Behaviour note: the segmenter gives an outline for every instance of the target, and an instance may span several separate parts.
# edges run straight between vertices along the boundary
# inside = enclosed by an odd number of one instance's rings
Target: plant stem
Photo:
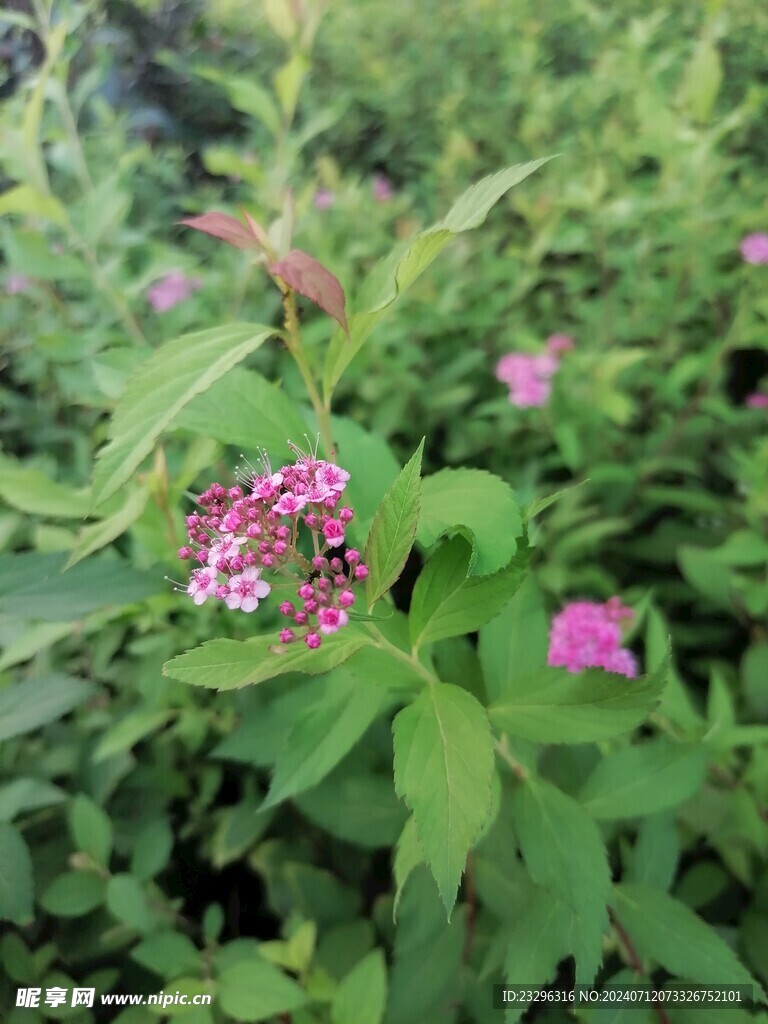
[[[439,682],[437,676],[426,667],[417,657],[402,650],[385,637],[373,623],[367,623],[368,630],[374,637],[379,647],[388,651],[401,661],[407,664],[418,674],[422,676],[429,685],[433,685]]]
[[[609,917],[612,927],[625,951],[628,964],[637,974],[644,974],[644,969],[642,961],[629,935],[615,916],[613,911],[609,909]],[[654,1009],[661,1024],[670,1024],[669,1019],[660,1003],[654,1002]]]
[[[319,430],[326,453],[331,459],[333,456],[333,441],[330,418],[330,404],[323,402],[315,382],[301,342],[299,323],[294,290],[286,286],[282,296],[283,300],[285,333],[286,344],[300,372],[317,418]]]
[[[519,780],[524,780],[528,778],[528,771],[511,753],[508,749],[506,736],[502,736],[501,740],[494,740],[494,748],[499,757],[508,765]]]

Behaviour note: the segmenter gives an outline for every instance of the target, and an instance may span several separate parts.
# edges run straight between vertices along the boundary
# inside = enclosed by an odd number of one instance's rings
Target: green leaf
[[[387,310],[429,266],[455,235],[481,225],[492,207],[506,192],[547,162],[546,158],[525,164],[511,166],[474,184],[459,198],[443,221],[418,234],[408,243],[398,245],[389,256],[375,268],[361,299],[358,312],[350,318],[349,338],[341,331],[337,332],[328,348],[322,383],[327,396],[331,393],[346,368],[360,350],[375,326]]]
[[[150,880],[167,866],[173,849],[174,837],[168,819],[164,816],[149,820],[141,826],[136,837],[131,857],[130,868],[131,874],[142,881]]]
[[[31,777],[20,777],[0,786],[0,822],[10,822],[20,813],[61,803],[67,798],[65,792],[58,787],[45,780]]]
[[[279,1014],[290,1014],[302,1008],[307,1002],[307,996],[296,983],[271,964],[260,958],[254,958],[246,962],[240,962],[224,970],[219,977],[219,1001],[224,1012],[239,1022],[253,1022],[269,1020]]]
[[[264,808],[270,807],[317,784],[330,772],[365,733],[382,708],[387,691],[373,679],[367,681],[367,685],[354,673],[341,666],[317,683],[316,700],[297,717],[276,764],[268,794],[263,804]]]
[[[86,853],[100,866],[108,869],[113,842],[113,834],[111,822],[103,809],[87,796],[80,794],[74,800],[69,813],[69,826],[76,848]]]
[[[398,907],[405,884],[415,868],[424,863],[424,857],[420,846],[416,828],[415,819],[412,815],[408,818],[396,845],[393,868],[396,890],[393,905],[393,920],[396,920]]]
[[[288,455],[287,440],[300,441],[308,427],[296,406],[279,385],[271,382],[255,371],[235,368],[197,397],[181,412],[176,422],[179,426],[223,443],[241,447],[246,455],[258,447],[263,448],[276,459]]]
[[[24,465],[4,455],[0,459],[0,497],[10,506],[31,515],[38,515],[56,518],[84,518],[88,513],[90,501],[88,494],[70,488],[52,480],[46,475],[33,467]]]
[[[645,882],[665,890],[669,889],[675,876],[680,855],[680,845],[674,813],[660,813],[642,819],[625,876],[628,881]]]
[[[113,515],[96,523],[83,527],[63,569],[67,570],[86,557],[99,550],[120,536],[140,517],[146,505],[149,495],[148,487],[139,487],[128,496],[120,509]]]
[[[402,827],[406,812],[394,789],[391,771],[384,774],[368,772],[354,757],[347,759],[313,789],[296,797],[296,805],[307,820],[338,838],[368,850],[393,846]]]
[[[652,886],[637,882],[615,886],[614,910],[620,923],[631,939],[640,956],[663,967],[676,977],[701,984],[709,984],[716,980],[718,985],[752,984],[760,998],[765,1000],[766,996],[762,988],[738,959],[733,951],[716,933],[711,927],[681,902]]]
[[[20,832],[9,824],[0,824],[0,920],[10,921],[21,926],[31,923],[33,916],[33,887],[32,864],[28,847]]]
[[[109,428],[110,441],[100,454],[94,475],[93,488],[94,506],[100,505],[124,484],[152,449],[157,439],[186,405],[257,348],[274,332],[272,328],[239,323],[185,335],[161,346],[131,377],[118,403]]]
[[[337,990],[331,1008],[331,1024],[381,1024],[386,1006],[387,982],[387,974],[384,956],[381,950],[375,949],[362,958],[342,981]]]
[[[394,959],[391,971],[385,1024],[442,1024],[451,1019],[446,1008],[458,1004],[461,983],[462,957],[466,939],[465,907],[458,907],[450,922],[446,922],[445,914],[432,879],[424,866],[413,872],[405,888],[400,906],[394,944]]]
[[[586,484],[588,480],[583,480],[539,498],[534,499],[525,509],[525,519],[529,521],[554,504],[558,502],[564,497]]]
[[[67,224],[67,214],[65,209],[56,197],[39,191],[32,186],[27,184],[14,187],[0,194],[0,216],[11,214],[30,215],[48,221],[61,227]]]
[[[173,979],[188,973],[199,971],[202,958],[200,953],[188,936],[177,932],[165,930],[149,935],[130,951],[131,958],[155,974],[165,979]]]
[[[488,698],[493,702],[502,700],[507,693],[514,693],[518,679],[532,678],[546,666],[549,623],[541,593],[533,577],[529,576],[497,617],[480,630],[478,648]]]
[[[487,575],[495,572],[510,562],[517,549],[516,539],[522,534],[522,518],[511,488],[501,479],[485,471],[473,469],[446,469],[424,479],[422,489],[422,509],[417,536],[423,546],[430,547],[445,533],[467,530],[474,549],[469,571],[474,575]]]
[[[119,606],[143,600],[157,592],[161,581],[159,577],[134,570],[121,560],[109,554],[90,559],[62,575],[67,555],[24,552],[0,556],[0,615],[49,621],[72,621],[82,618],[91,612],[112,605]]]
[[[524,906],[515,914],[513,926],[505,933],[506,956],[504,977],[507,985],[542,987],[554,979],[558,963],[571,952],[568,941],[572,920],[568,907],[548,890],[533,886],[529,882],[530,892]],[[523,1003],[506,1009],[505,1024],[515,1024],[525,1010]]]
[[[439,546],[418,578],[414,588],[409,616],[411,639],[414,647],[474,631],[497,615],[508,600],[520,586],[526,574],[530,550],[526,547],[518,551],[510,563],[498,572],[489,576],[467,576],[472,553],[471,545],[460,535]]]
[[[707,769],[704,748],[672,743],[663,738],[651,742],[635,745],[605,756],[598,764],[579,793],[579,799],[589,813],[599,820],[613,820],[652,814],[675,806],[694,794],[702,784]]]
[[[153,915],[149,906],[144,888],[138,879],[127,873],[113,875],[110,879],[107,886],[106,902],[108,909],[117,920],[131,928],[142,932],[150,930],[153,924]]]
[[[454,904],[467,854],[489,813],[491,804],[491,781],[494,765],[492,739],[485,710],[470,693],[452,684],[435,684],[426,688],[416,701],[397,715],[393,725],[395,756],[395,788],[413,813],[421,848],[437,882],[441,897],[449,915]]]
[[[514,692],[505,694],[503,700],[492,705],[489,712],[492,723],[498,728],[513,735],[538,742],[551,743],[575,743],[594,742],[627,732],[642,722],[658,703],[665,685],[668,666],[666,661],[655,673],[634,680],[599,669],[590,669],[578,674],[572,674],[565,669],[548,667],[531,676],[516,682]]]
[[[92,760],[96,764],[127,750],[151,733],[165,725],[174,713],[169,710],[156,710],[138,709],[131,712],[113,725],[104,733],[92,754]]]
[[[90,697],[94,689],[89,683],[67,676],[53,674],[24,680],[0,690],[0,741],[35,730],[66,715]]]
[[[92,871],[75,870],[66,872],[55,879],[40,899],[40,905],[49,913],[59,917],[72,918],[81,916],[93,910],[104,902],[106,891],[106,881]]]
[[[236,689],[249,684],[255,684],[289,672],[305,672],[309,674],[323,674],[343,662],[362,647],[373,642],[372,638],[350,624],[343,630],[324,639],[321,648],[310,651],[304,644],[280,645],[272,634],[241,641],[222,639],[210,641],[179,656],[164,665],[163,674],[192,685],[222,690]]]
[[[369,569],[367,584],[367,599],[369,608],[389,590],[401,573],[413,544],[419,519],[421,488],[420,470],[424,444],[423,438],[420,445],[382,500],[374,517],[365,551],[364,560]]]
[[[610,892],[611,878],[604,844],[596,824],[577,802],[548,782],[529,779],[516,790],[514,802],[515,826],[521,850],[530,875],[536,883],[556,893],[573,912],[570,952],[576,957],[576,981],[581,984],[591,984],[602,958],[602,937],[608,925],[607,904]]]
[[[682,99],[692,118],[701,123],[708,121],[722,81],[723,71],[719,52],[711,40],[705,38],[699,41],[685,70]]]

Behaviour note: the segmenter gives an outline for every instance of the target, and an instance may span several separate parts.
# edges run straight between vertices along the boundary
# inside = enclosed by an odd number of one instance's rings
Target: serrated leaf
[[[149,935],[130,951],[130,957],[153,973],[165,979],[177,978],[187,973],[193,973],[199,970],[201,962],[201,953],[194,945],[189,937],[178,932],[165,930]]]
[[[455,685],[441,683],[428,686],[413,704],[399,712],[393,723],[395,754],[395,787],[414,815],[421,848],[437,882],[442,900],[449,915],[453,907],[467,854],[489,813],[491,802],[491,781],[494,763],[491,733],[485,710],[471,694]]]
[[[339,323],[347,334],[349,330],[346,314],[346,303],[344,291],[338,279],[316,259],[301,250],[293,249],[283,258],[269,267],[270,273],[280,277],[288,286],[307,298]]]
[[[531,876],[536,883],[556,893],[573,912],[571,951],[576,958],[576,983],[591,984],[602,958],[602,937],[608,925],[607,905],[610,893],[611,878],[604,843],[594,822],[578,803],[549,782],[529,779],[516,790],[514,801],[515,828],[526,865]]]
[[[328,349],[322,383],[327,395],[332,392],[345,369],[360,350],[378,321],[392,304],[427,268],[456,234],[480,226],[493,205],[510,189],[547,162],[546,158],[525,164],[515,165],[487,177],[471,186],[456,202],[444,220],[418,234],[408,243],[399,244],[373,271],[358,311],[350,319],[349,338],[342,334],[335,335]]]
[[[66,715],[90,697],[94,688],[84,681],[60,674],[52,674],[24,680],[0,690],[0,741],[35,730]]]
[[[367,584],[367,601],[369,608],[387,592],[402,572],[414,541],[420,513],[421,479],[420,474],[424,439],[382,500],[373,520],[365,551],[364,560],[369,569]]]
[[[733,951],[713,929],[685,905],[666,893],[647,884],[637,882],[615,885],[613,906],[618,920],[631,939],[640,956],[663,967],[676,977],[701,984],[735,985],[752,984],[761,999],[767,999],[764,990],[739,960]]]
[[[262,806],[266,809],[315,785],[331,771],[363,735],[379,713],[384,703],[386,691],[375,679],[368,680],[368,686],[361,686],[361,679],[343,666],[330,673],[322,682],[317,691],[316,700],[297,717],[275,766],[269,792]]]
[[[310,650],[303,644],[281,646],[274,635],[255,637],[246,641],[222,639],[210,641],[167,662],[162,670],[165,675],[193,685],[222,690],[236,689],[246,685],[258,683],[289,672],[305,672],[309,674],[321,674],[340,664],[362,647],[373,642],[371,637],[351,625],[324,640],[319,650]]]
[[[372,951],[356,964],[341,982],[335,994],[331,1008],[331,1024],[381,1024],[385,1012],[387,989],[387,974],[384,956],[381,950],[377,949]]]
[[[177,420],[179,426],[223,443],[240,446],[246,454],[258,448],[264,448],[274,457],[280,458],[287,455],[287,441],[300,439],[308,428],[296,406],[279,386],[267,380],[255,371],[237,368],[228,373],[205,392],[197,397],[182,411]]]
[[[422,510],[417,535],[419,542],[429,548],[444,534],[459,530],[468,532],[474,549],[469,572],[479,576],[495,573],[510,562],[517,548],[517,539],[522,533],[522,518],[511,488],[500,478],[481,470],[469,469],[445,469],[424,479],[422,490]]]
[[[526,575],[530,550],[526,547],[517,551],[511,562],[498,572],[487,576],[467,576],[473,549],[463,537],[457,536],[441,545],[429,560],[414,586],[409,615],[410,634],[414,647],[474,631],[496,616],[520,586]]]
[[[96,523],[83,527],[78,536],[74,546],[64,567],[64,572],[83,559],[101,549],[123,534],[142,514],[149,496],[148,487],[138,487],[128,496],[120,509],[113,515]]]
[[[100,452],[93,480],[93,499],[95,507],[100,505],[123,485],[149,453],[160,434],[168,427],[184,406],[260,346],[274,332],[270,327],[238,323],[186,335],[164,344],[131,377],[116,407],[109,429],[109,443]]]
[[[496,727],[513,735],[538,742],[551,743],[577,743],[594,742],[627,732],[642,722],[659,702],[666,681],[668,660],[652,674],[634,680],[599,669],[590,669],[574,675],[565,669],[547,667],[533,675],[515,682],[514,689],[489,708],[490,718]]]
[[[0,824],[0,920],[10,921],[19,925],[26,925],[32,921],[33,913],[33,886],[32,863],[28,847],[20,832],[10,824]]]
[[[599,820],[613,820],[652,814],[675,806],[694,794],[703,782],[706,772],[706,761],[704,748],[672,743],[663,738],[658,740],[625,748],[606,756],[598,763],[579,793],[579,799],[589,813]]]
[[[224,1012],[239,1022],[258,1022],[271,1019],[280,1014],[289,1014],[300,1009],[307,1001],[307,996],[293,980],[262,958],[254,957],[247,961],[240,962],[223,970],[219,978],[219,1001]]]

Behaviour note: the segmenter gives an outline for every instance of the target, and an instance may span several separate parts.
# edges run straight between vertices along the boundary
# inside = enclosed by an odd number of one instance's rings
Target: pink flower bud
[[[332,571],[338,573],[343,569],[343,561],[339,557],[335,557],[331,559],[329,564]]]
[[[311,599],[315,595],[315,591],[311,584],[305,582],[298,590],[298,596],[305,600]]]
[[[313,568],[322,571],[326,571],[329,566],[328,560],[324,557],[319,555],[312,558],[312,562]]]
[[[297,613],[294,618],[295,623],[300,626],[305,626],[308,622],[308,615],[303,611]]]
[[[191,558],[194,554],[193,550],[187,546],[182,546],[178,551],[178,557],[183,560],[187,560]]]
[[[230,499],[235,500],[242,498],[243,494],[242,489],[238,486],[234,486],[228,490],[228,495]]]
[[[283,541],[276,541],[274,545],[274,553],[279,556],[282,556],[287,551],[288,545]]]
[[[323,534],[327,543],[331,547],[338,547],[344,542],[345,534],[343,523],[333,519],[329,519],[323,526]]]
[[[316,581],[316,585],[318,589],[323,592],[329,591],[331,587],[331,583],[329,579],[324,576]]]
[[[246,534],[248,538],[253,539],[261,535],[262,531],[261,526],[257,523],[250,523],[246,529]]]
[[[369,573],[367,566],[360,564],[355,568],[354,573],[356,580],[363,580],[368,577]]]
[[[338,598],[339,602],[342,606],[346,608],[351,606],[355,601],[355,595],[351,591],[347,590],[341,593]]]
[[[308,648],[313,649],[318,649],[321,645],[321,637],[316,632],[310,632],[305,638],[305,642]]]
[[[339,518],[343,523],[347,523],[351,521],[354,517],[354,510],[348,507],[343,507],[339,512]]]
[[[261,541],[258,545],[258,551],[262,554],[268,554],[272,552],[272,544],[268,541]]]
[[[326,509],[331,510],[335,509],[337,502],[337,498],[334,496],[330,496],[325,499],[323,504]]]
[[[305,524],[308,528],[313,530],[316,529],[319,523],[319,520],[317,515],[313,513],[309,513],[304,519]]]
[[[216,589],[216,597],[219,599],[223,599],[228,596],[229,592],[229,588],[225,585],[219,585]]]
[[[275,531],[275,535],[277,539],[284,541],[289,540],[291,533],[291,528],[285,525],[279,525]]]
[[[251,567],[257,564],[257,560],[256,555],[253,551],[248,551],[245,555],[243,559],[246,566]]]
[[[334,577],[334,586],[339,589],[344,588],[347,584],[347,578],[342,572]]]
[[[291,616],[295,614],[295,608],[293,604],[289,601],[284,601],[279,607],[280,612],[285,616]]]
[[[287,628],[281,631],[279,635],[280,642],[284,644],[288,644],[294,641],[295,637],[294,633],[291,629]]]
[[[200,523],[200,517],[194,513],[193,515],[189,515],[186,519],[186,523],[189,528],[192,528],[196,526]]]
[[[208,559],[209,553],[208,549],[202,547],[197,553],[195,557],[202,564],[206,564]]]
[[[242,522],[242,520],[238,514],[231,510],[223,519],[223,529],[228,532],[233,532],[238,529]]]
[[[265,568],[269,568],[273,567],[275,563],[275,557],[271,554],[267,554],[262,556],[261,560],[262,564]]]
[[[352,548],[347,550],[344,557],[347,564],[352,565],[356,565],[360,560],[360,552],[356,549]]]
[[[304,610],[307,614],[312,615],[317,613],[319,606],[317,600],[311,599],[304,602]]]
[[[244,561],[242,556],[239,555],[231,559],[230,563],[232,571],[239,573],[244,567]]]

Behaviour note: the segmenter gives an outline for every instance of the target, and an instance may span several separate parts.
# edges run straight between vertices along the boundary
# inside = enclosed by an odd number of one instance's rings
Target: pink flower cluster
[[[330,635],[348,623],[348,609],[355,603],[354,584],[369,575],[357,549],[347,549],[342,556],[327,556],[345,544],[345,529],[354,517],[353,509],[345,505],[337,509],[350,474],[335,464],[317,458],[315,451],[305,454],[291,445],[297,460],[274,473],[265,454],[262,458],[262,473],[249,466],[238,474],[242,485],[227,488],[216,482],[197,498],[203,512],[186,517],[189,543],[179,550],[180,559],[197,561],[201,567],[193,569],[186,591],[199,606],[210,597],[224,601],[229,608],[251,613],[272,589],[261,577],[264,570],[287,572],[290,565],[303,575],[296,594],[302,603],[298,609],[290,600],[280,604],[280,611],[294,623],[280,632],[280,642],[287,644],[301,638],[311,650],[321,646],[321,634]],[[297,549],[306,530],[315,555],[309,560]]]
[[[531,354],[519,352],[511,352],[502,357],[497,364],[495,374],[497,379],[508,386],[510,403],[521,408],[544,406],[548,400],[551,392],[551,380],[559,367],[561,354],[573,348],[573,340],[568,335],[554,334],[548,338],[545,353]]]
[[[147,291],[147,302],[158,312],[167,312],[186,299],[203,285],[199,278],[188,277],[180,271],[173,271],[154,283]]]
[[[745,402],[746,407],[753,409],[768,409],[768,393],[759,391],[751,394],[746,397]]]
[[[740,245],[740,251],[744,261],[751,264],[756,265],[768,264],[768,234],[760,232],[750,234],[744,237]]]
[[[637,664],[633,653],[622,646],[622,621],[633,617],[633,611],[622,604],[618,597],[613,597],[603,604],[585,601],[571,602],[552,621],[549,639],[548,664],[552,666],[562,666],[575,673],[590,667],[600,667],[608,671],[633,678],[637,675]]]

